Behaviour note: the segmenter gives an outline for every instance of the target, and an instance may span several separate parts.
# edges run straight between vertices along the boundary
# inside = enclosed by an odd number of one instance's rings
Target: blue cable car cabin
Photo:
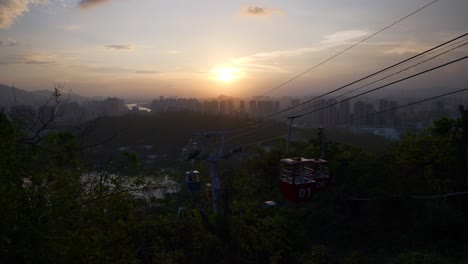
[[[199,177],[199,173],[197,170],[193,170],[191,171],[186,171],[186,184],[188,189],[192,192],[200,191],[201,187],[200,179]]]
[[[281,171],[280,172],[280,188],[283,195],[287,200],[298,203],[308,201],[312,198],[313,193],[324,189],[328,186],[329,176],[327,165],[329,163],[325,160],[321,159],[316,160],[299,157],[297,158],[286,158],[280,160]]]

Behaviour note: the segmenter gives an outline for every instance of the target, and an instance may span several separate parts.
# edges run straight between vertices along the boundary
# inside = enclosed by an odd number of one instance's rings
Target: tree
[[[392,155],[399,170],[398,180],[406,185],[406,190],[407,194],[422,194],[443,193],[455,191],[455,177],[457,172],[456,147],[459,141],[460,134],[459,129],[461,124],[459,120],[454,120],[445,118],[434,121],[434,126],[428,128],[422,132],[404,135],[401,141],[396,144],[392,150]]]

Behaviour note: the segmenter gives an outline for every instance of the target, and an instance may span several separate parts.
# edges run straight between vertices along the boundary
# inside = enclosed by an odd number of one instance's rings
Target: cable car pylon
[[[291,116],[286,118],[289,120],[288,131],[287,149],[287,154],[289,157],[290,153],[290,149],[291,133],[291,127],[294,120],[296,118],[300,117],[300,115],[295,115],[297,116]]]
[[[211,152],[205,159],[210,163],[212,197],[213,213],[218,213],[218,204],[220,192],[220,181],[217,172],[217,163],[222,157],[223,149],[224,145],[225,135],[232,132],[203,132],[201,133],[193,133],[193,135],[201,135],[206,137],[215,136],[221,136],[221,141],[219,150]]]

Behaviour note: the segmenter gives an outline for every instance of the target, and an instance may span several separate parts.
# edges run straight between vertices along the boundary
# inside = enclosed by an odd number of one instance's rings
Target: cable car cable
[[[403,69],[374,81],[354,89],[347,92],[341,94],[330,99],[329,100],[337,99],[338,98],[344,96],[361,89],[369,86],[376,83],[389,78],[396,75],[420,65],[438,57],[454,50],[462,47],[468,44],[468,42],[465,42],[465,43],[443,52],[436,55],[420,62]],[[304,110],[304,109],[301,110],[294,112],[297,113]],[[311,106],[307,108],[310,108],[315,106]]]
[[[267,92],[260,96],[260,98],[270,93],[295,80],[316,68],[335,58],[358,45],[366,41],[375,36],[388,29],[409,17],[428,7],[439,0],[434,0],[400,19],[390,24],[369,36],[354,44],[334,55],[301,73],[290,79],[273,88]],[[422,53],[409,58],[406,60],[410,60],[431,50],[429,50]],[[271,117],[280,113],[280,112],[268,117],[260,119],[258,122],[265,120],[267,118]],[[363,77],[363,79],[370,77],[379,73],[380,72],[376,72],[366,77]],[[433,48],[434,50],[440,46],[445,45],[447,42]],[[456,38],[455,40],[464,36],[468,35],[466,32],[465,34],[461,36]],[[349,84],[345,86],[351,85],[357,82],[362,81],[360,80]],[[393,65],[388,67],[391,68],[397,65]],[[382,72],[388,69],[383,69]],[[239,130],[244,130],[242,129],[236,129]],[[397,64],[404,63],[402,62]],[[448,42],[454,41],[452,40]],[[294,106],[293,108],[298,106]],[[235,131],[237,130],[232,130]]]
[[[418,76],[447,66],[452,64],[455,63],[468,59],[468,55],[463,57],[459,58],[443,64],[434,67],[415,74],[409,76],[389,83],[372,89],[353,96],[342,100],[340,101],[318,109],[304,113],[300,115],[301,117],[327,108],[332,106],[358,97],[384,88],[398,83]]]
[[[320,159],[287,158],[280,160],[281,167],[280,182],[280,188],[285,199],[295,203],[308,201],[312,198],[311,194],[325,190],[329,183],[330,178],[327,166],[328,161]],[[362,117],[354,118],[358,119],[366,118],[370,116],[390,111],[435,99],[445,96],[451,95],[465,91],[468,91],[468,88],[464,88],[458,90],[449,92],[396,107],[373,113]],[[466,192],[460,192],[458,193],[441,194],[428,196],[418,196],[414,195],[409,197],[416,199],[434,199],[463,194]],[[362,201],[367,201],[372,200],[369,198],[348,198],[349,200]],[[461,58],[433,68],[439,68],[461,60]],[[258,144],[269,140],[263,140],[263,141],[252,143],[254,144]],[[293,116],[290,120],[291,120],[300,116]],[[240,146],[245,148],[245,147],[251,144]]]
[[[306,74],[316,68],[322,65],[344,53],[362,43],[377,35],[404,20],[426,8],[440,0],[434,0],[429,3],[421,7],[407,15],[388,25],[374,33],[355,43],[345,49],[341,51],[321,62],[317,64],[303,72],[276,86],[265,93],[260,97],[262,97],[280,88]]]
[[[338,104],[358,97],[384,88],[400,82],[404,81],[435,70],[466,59],[468,58],[468,56],[464,56],[464,57],[445,63],[423,71],[406,77],[380,86],[353,96],[339,101],[323,107],[305,113],[298,115],[301,117],[330,107]],[[280,124],[288,120],[284,120],[272,124],[262,128],[256,129],[252,131],[247,132],[240,135],[236,135],[232,137],[225,140],[225,142],[230,141],[233,139],[237,138],[254,133],[258,131],[263,130],[269,127]]]
[[[426,54],[459,39],[464,37],[468,35],[468,32],[461,35],[448,41],[438,45],[423,52],[418,54],[399,62],[387,67],[383,69],[368,75],[352,82],[330,91],[303,102],[299,104],[277,112],[261,119],[256,122],[260,122],[267,119],[287,111],[298,107],[315,100],[343,89],[357,83],[374,76],[384,72],[388,70],[401,65],[409,61]]]
[[[391,111],[397,110],[397,109],[406,107],[417,104],[436,99],[449,95],[450,95],[466,91],[468,91],[468,88],[465,88],[439,95],[424,99],[418,101],[412,102],[399,106],[380,111],[373,113],[371,113],[361,118],[356,118],[350,119],[346,121],[334,124],[334,126],[346,123],[353,121],[370,117],[379,114]]]
[[[430,54],[440,48],[449,44],[452,45],[454,41],[460,40],[458,43],[462,41],[461,38],[468,36],[468,32],[461,35],[443,43],[429,49],[425,51],[403,60],[399,62],[380,70],[347,84],[318,96],[316,96],[297,105],[289,107],[267,116],[259,119],[252,122],[254,124],[249,126],[229,131],[235,133],[246,129],[255,127],[259,125],[259,123],[265,120],[303,105],[328,95],[357,83],[384,72],[389,70],[395,67],[400,66],[406,63],[419,57],[424,56]]]
[[[449,44],[452,45],[459,43],[464,40],[460,40],[460,39],[468,35],[468,32],[461,35],[443,43],[429,49],[404,60],[387,67],[383,69],[361,78],[346,85],[342,86],[338,88],[303,102],[297,105],[280,111],[256,121],[258,123],[247,127],[229,131],[226,133],[233,133],[244,130],[249,128],[258,127],[260,122],[267,119],[279,114],[290,110],[320,98],[347,87],[364,80],[393,68],[404,64],[416,58],[430,54],[434,52],[438,49]],[[236,135],[230,138],[225,139],[225,141],[229,141],[236,138],[251,134],[257,131],[265,129],[278,124],[282,123],[282,121],[276,123],[272,125],[268,124],[267,126],[253,130],[254,131],[247,132],[240,135]],[[421,64],[429,60],[424,61],[413,65],[413,67]],[[375,81],[371,83],[364,86],[364,87],[377,82]],[[432,59],[441,55],[440,54],[430,58]],[[379,79],[379,81],[390,77],[389,75],[388,77]],[[452,42],[459,40],[458,42],[452,43]],[[352,90],[354,91],[360,89],[360,88]],[[325,108],[321,108],[317,110],[322,110]],[[455,48],[448,50],[451,51],[455,49]],[[399,73],[406,70],[404,70],[397,72]],[[443,55],[449,51],[442,53]],[[396,75],[396,73],[391,76]],[[456,47],[459,48],[460,46]]]
[[[331,125],[327,127],[332,127],[338,125],[348,123],[352,121],[363,119],[376,115],[387,112],[410,106],[425,102],[443,97],[463,92],[468,91],[468,88],[464,88],[462,89],[461,89],[449,92],[424,99],[412,102],[402,105],[388,109],[376,112],[363,116],[350,119],[347,120],[342,122],[331,124],[333,125]],[[284,138],[284,135],[272,138],[251,143],[240,145],[243,149],[253,145],[255,145],[274,140],[282,138]]]

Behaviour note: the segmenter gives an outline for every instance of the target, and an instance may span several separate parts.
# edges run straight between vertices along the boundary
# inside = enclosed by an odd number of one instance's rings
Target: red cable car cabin
[[[329,176],[328,165],[328,161],[321,159],[317,159],[319,160],[314,160],[313,165],[314,163],[314,169],[315,173],[313,178],[316,182],[315,186],[315,190],[320,191],[325,189],[329,186],[328,185],[330,177]]]
[[[319,160],[302,158],[287,158],[280,160],[281,169],[280,176],[280,187],[285,199],[295,202],[304,202],[310,200],[314,191],[322,190],[327,187],[329,176],[327,166],[327,161],[320,159]]]

